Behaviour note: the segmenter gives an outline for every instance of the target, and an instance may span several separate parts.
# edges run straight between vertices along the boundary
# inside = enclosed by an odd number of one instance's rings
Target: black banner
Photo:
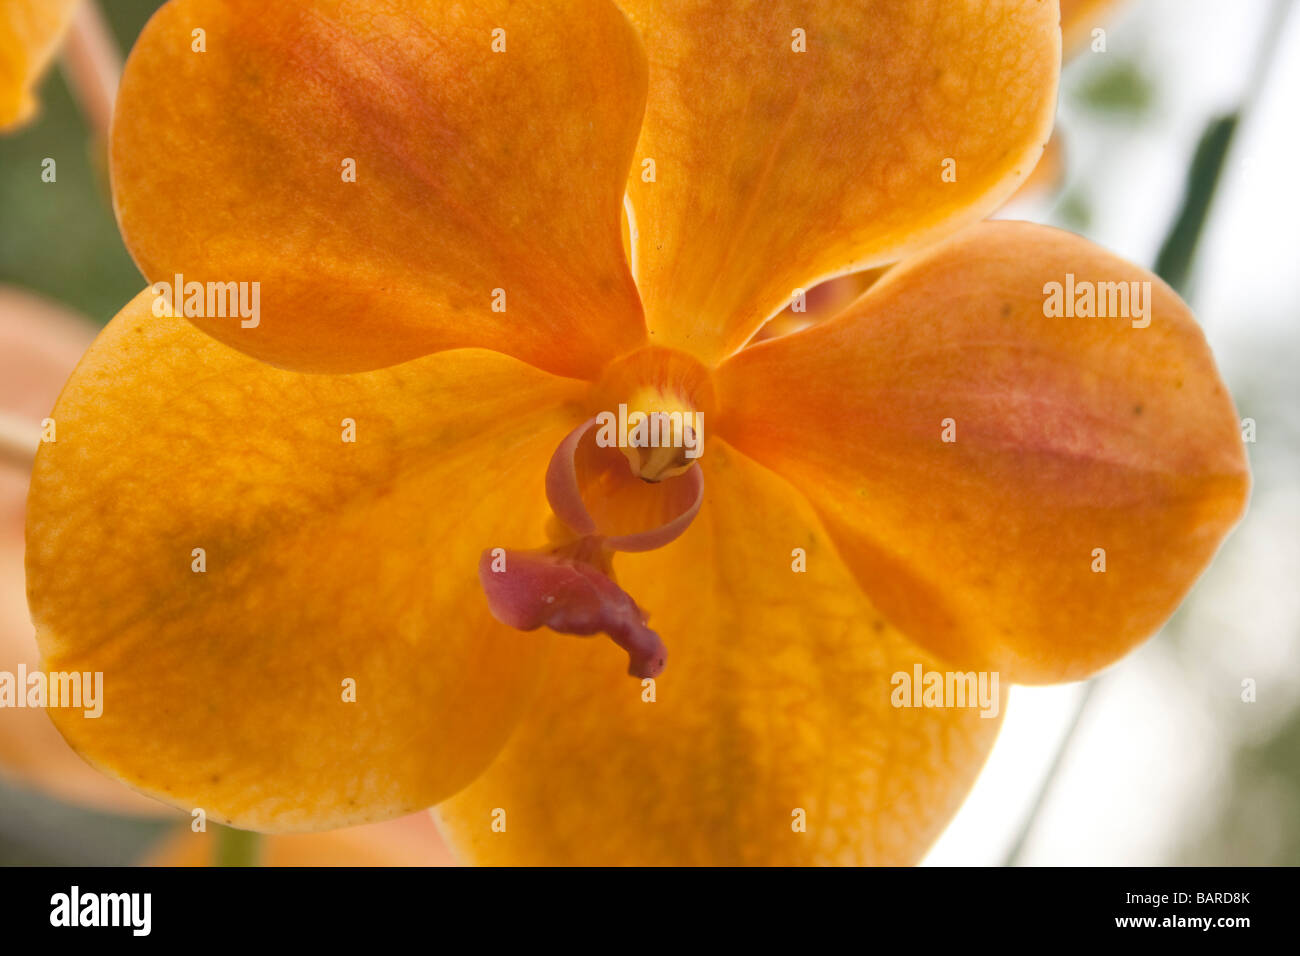
[[[6,942],[77,937],[77,943],[217,942],[290,941],[295,945],[412,937],[435,949],[495,942],[514,929],[539,945],[600,930],[605,940],[642,936],[666,942],[689,926],[692,941],[795,933],[811,945],[846,933],[855,940],[967,941],[980,945],[1021,931],[1042,932],[1045,940],[1131,937],[1144,942],[1206,940],[1229,946],[1260,931],[1284,928],[1295,873],[1284,869],[1073,869],[747,870],[701,871],[621,870],[613,872],[450,869],[10,869],[0,870],[0,909]]]

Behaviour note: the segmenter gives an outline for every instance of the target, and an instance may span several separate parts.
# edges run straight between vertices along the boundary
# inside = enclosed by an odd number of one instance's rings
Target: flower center
[[[612,362],[591,392],[592,416],[572,431],[556,449],[545,475],[546,495],[554,513],[545,546],[528,550],[489,547],[480,558],[479,575],[493,615],[504,624],[527,632],[543,626],[557,632],[581,636],[604,633],[629,654],[629,673],[640,678],[656,677],[664,667],[667,653],[658,635],[647,626],[648,614],[614,582],[613,558],[617,552],[642,552],[664,547],[687,530],[703,501],[703,473],[696,465],[704,448],[704,421],[714,405],[709,372],[689,355],[651,346]]]
[[[645,387],[636,391],[628,402],[620,402],[616,410],[600,411],[596,417],[596,443],[602,447],[617,447],[623,453],[634,475],[646,481],[657,482],[683,474],[703,453],[704,415],[678,396],[666,394],[656,387]]]
[[[690,355],[671,349],[649,346],[611,363],[592,390],[592,411],[597,423],[596,442],[602,447],[617,447],[623,453],[634,475],[651,483],[683,475],[703,454],[706,417],[712,412],[714,397],[709,371]]]

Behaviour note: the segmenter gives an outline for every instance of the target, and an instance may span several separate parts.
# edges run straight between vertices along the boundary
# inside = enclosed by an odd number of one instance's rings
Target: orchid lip
[[[657,677],[665,667],[667,652],[658,634],[647,626],[645,612],[599,567],[560,549],[553,551],[510,551],[491,549],[484,552],[479,561],[479,576],[494,617],[504,625],[528,632],[545,626],[556,632],[588,637],[602,632],[629,654],[628,674],[643,679]],[[502,561],[504,569],[494,566]]]
[[[598,422],[595,416],[572,430],[558,445],[547,468],[545,483],[547,498],[561,527],[558,540],[543,548],[528,550],[490,548],[481,553],[478,575],[493,616],[504,625],[528,632],[544,626],[556,632],[582,636],[604,633],[629,655],[628,674],[643,679],[657,677],[666,663],[666,649],[658,634],[647,626],[647,613],[613,580],[612,559],[616,552],[646,552],[665,546],[683,534],[698,513],[703,500],[704,479],[700,468],[692,468],[670,480],[688,482],[689,502],[676,516],[648,529],[612,535],[603,535],[582,494],[577,465],[578,448]]]

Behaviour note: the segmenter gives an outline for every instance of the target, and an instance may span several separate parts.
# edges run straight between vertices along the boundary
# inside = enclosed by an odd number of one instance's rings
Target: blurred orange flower
[[[1189,310],[1160,280],[1072,235],[1024,223],[978,223],[1028,176],[1050,133],[1060,58],[1059,10],[1051,0],[753,3],[463,0],[357,8],[340,0],[173,0],[146,27],[128,63],[112,132],[113,195],[127,244],[152,286],[114,318],[69,382],[54,413],[60,437],[37,456],[28,520],[29,597],[47,667],[104,674],[108,697],[101,719],[50,710],[64,735],[91,760],[142,790],[241,827],[287,832],[370,822],[435,804],[456,850],[478,863],[902,863],[917,860],[955,811],[994,741],[999,708],[899,706],[896,676],[953,669],[1034,683],[1078,679],[1121,657],[1170,615],[1242,511],[1248,482],[1235,411]],[[841,315],[804,332],[744,347],[798,287],[902,259]],[[615,410],[679,416],[678,444],[611,448],[599,438]],[[628,681],[609,643],[523,636],[509,625],[614,638],[643,682]],[[621,228],[625,192],[634,214],[629,268]],[[1070,288],[1069,307],[1044,302],[1053,283]]]
[[[420,813],[393,820],[321,833],[272,835],[266,839],[258,861],[259,865],[273,867],[332,867],[347,866],[370,867],[404,866],[408,867],[453,866],[455,862],[442,839],[430,814]],[[140,864],[147,866],[203,867],[211,865],[216,852],[214,832],[195,833],[185,828],[175,831],[151,851]]]
[[[1060,0],[1061,25],[1064,51],[1067,56],[1076,55],[1092,38],[1093,31],[1103,27],[1106,20],[1125,0]]]
[[[36,108],[33,89],[54,56],[79,0],[3,0],[0,4],[0,131],[5,131],[30,119]]]

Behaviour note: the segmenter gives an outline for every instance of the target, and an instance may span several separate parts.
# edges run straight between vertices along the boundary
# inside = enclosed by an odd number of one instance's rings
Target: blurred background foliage
[[[1266,438],[1249,447],[1256,482],[1251,516],[1225,547],[1214,569],[1141,660],[1157,660],[1169,692],[1190,695],[1204,719],[1218,727],[1213,745],[1220,756],[1192,761],[1189,754],[1151,753],[1150,763],[1190,760],[1200,778],[1178,784],[1183,793],[1176,838],[1126,857],[1116,849],[1106,861],[1154,864],[1300,864],[1300,683],[1233,658],[1233,636],[1251,633],[1251,601],[1277,602],[1281,597],[1260,573],[1282,542],[1297,535],[1297,464],[1300,460],[1296,367],[1300,304],[1294,272],[1276,278],[1289,289],[1290,312],[1282,317],[1261,315],[1248,294],[1231,320],[1243,327],[1269,319],[1258,335],[1234,333],[1229,356],[1215,339],[1216,350],[1243,416],[1254,417]],[[60,70],[53,69],[39,90],[43,108],[37,120],[16,135],[0,138],[0,284],[19,286],[63,303],[102,325],[145,285],[121,242],[108,196],[105,148],[89,131]],[[1060,189],[1014,212],[1081,232],[1115,248],[1102,214],[1128,171],[1106,164],[1105,153],[1161,116],[1180,81],[1152,71],[1143,39],[1120,44],[1111,31],[1113,53],[1079,57],[1065,72],[1060,126],[1065,136],[1067,173]],[[0,779],[0,864],[124,864],[136,861],[177,822],[122,817],[73,807]],[[1067,799],[1077,780],[1095,778],[1107,743],[1104,732],[1094,729],[1101,758],[1090,758],[1088,744],[1064,763],[1028,836],[1025,863],[1071,863],[1069,832],[1080,824],[1080,804]],[[1192,157],[1230,163],[1233,154],[1224,137],[1222,105],[1205,104],[1195,137],[1167,177],[1183,182],[1198,175]],[[1295,663],[1299,620],[1294,593],[1267,626],[1288,645],[1257,652],[1253,659],[1281,668]],[[108,0],[102,5],[124,52],[161,0]],[[984,854],[969,850],[981,837],[973,836],[949,862],[996,863],[1020,824],[1009,818]],[[1214,228],[1214,208],[1208,203],[1218,172],[1185,195],[1156,231],[1161,237],[1191,202],[1207,201],[1199,215]],[[1106,676],[1107,691],[1094,694],[1079,734],[1133,687]],[[1238,687],[1243,675],[1259,679],[1261,695],[1272,695],[1265,715],[1244,715]],[[1149,29],[1164,12],[1208,5],[1149,0],[1157,13],[1130,22]],[[1116,779],[1114,787],[1133,801],[1156,798],[1138,779]],[[38,173],[46,156],[58,160],[57,188],[43,187]],[[988,831],[987,820],[959,818],[954,831]],[[1184,274],[1196,264],[1195,243],[1179,253]],[[1116,250],[1146,264],[1156,263],[1156,247],[1144,257],[1125,247]],[[1027,778],[1019,805],[1027,809],[1035,786]],[[1093,842],[1106,823],[1092,821]]]
[[[61,302],[103,324],[146,285],[121,242],[107,189],[107,159],[104,145],[91,137],[60,69],[51,70],[39,91],[43,109],[35,122],[13,135],[0,137],[0,282],[26,287]],[[122,50],[128,50],[150,15],[161,5],[161,0],[109,0],[103,7]],[[44,188],[38,174],[44,157],[57,159],[57,188]]]

